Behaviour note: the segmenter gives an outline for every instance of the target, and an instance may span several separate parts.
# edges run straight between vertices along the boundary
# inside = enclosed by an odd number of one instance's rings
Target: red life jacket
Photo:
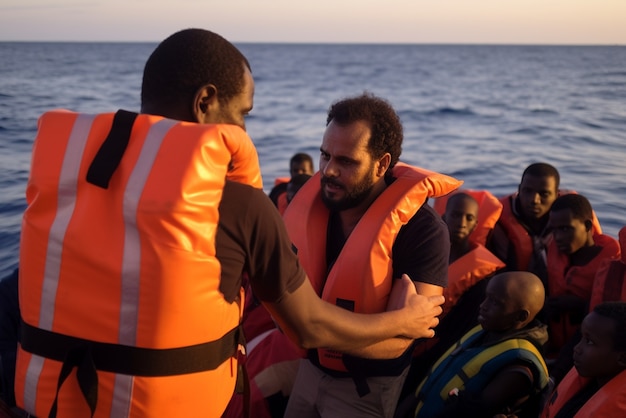
[[[602,263],[606,260],[618,258],[620,253],[619,244],[615,239],[606,235],[593,235],[594,243],[603,248],[597,256],[584,266],[569,266],[569,256],[558,251],[555,241],[550,241],[547,251],[548,285],[548,295],[551,297],[570,294],[590,302],[595,275]],[[569,313],[563,312],[558,319],[549,321],[550,342],[551,350],[559,350],[573,336],[580,325],[572,323]]]
[[[626,416],[626,370],[620,373],[604,385],[581,407],[573,418],[614,418]],[[542,412],[541,418],[554,418],[564,405],[577,393],[589,383],[589,379],[581,377],[574,366],[557,387],[553,394],[551,399]]]
[[[624,286],[626,279],[626,226],[619,231],[619,240],[621,252],[621,259],[617,260],[605,260],[600,266],[595,276],[590,305],[590,313],[596,305],[602,302],[609,301],[626,301],[626,286]]]

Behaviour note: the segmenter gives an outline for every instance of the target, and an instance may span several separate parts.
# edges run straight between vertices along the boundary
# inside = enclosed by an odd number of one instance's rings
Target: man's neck
[[[549,219],[548,213],[540,218],[530,218],[526,217],[519,204],[519,197],[516,197],[514,203],[514,211],[520,222],[525,226],[529,233],[533,236],[541,236],[544,231]]]
[[[384,191],[387,186],[385,181],[382,180],[375,184],[368,198],[355,207],[338,212],[338,217],[344,237],[347,239],[362,217],[372,204],[380,195]]]

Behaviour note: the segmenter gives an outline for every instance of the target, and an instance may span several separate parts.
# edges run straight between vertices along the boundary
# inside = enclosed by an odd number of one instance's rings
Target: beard
[[[322,188],[321,198],[326,207],[332,212],[338,212],[357,207],[369,197],[374,186],[374,181],[370,175],[366,177],[349,190],[342,184],[331,178],[326,177],[322,175],[320,180]],[[324,187],[327,183],[341,188],[345,193],[344,197],[338,200],[334,200],[325,194]]]

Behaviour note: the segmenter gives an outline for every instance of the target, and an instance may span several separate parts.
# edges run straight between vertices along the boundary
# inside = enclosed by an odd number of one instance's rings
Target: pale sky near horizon
[[[585,44],[626,45],[626,0],[17,0],[0,0],[0,41],[142,41],[157,42],[180,29],[198,27],[215,31],[233,42],[430,43],[543,44]]]

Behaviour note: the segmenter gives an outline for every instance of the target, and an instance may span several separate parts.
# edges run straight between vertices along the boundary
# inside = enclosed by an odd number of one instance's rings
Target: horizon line
[[[254,44],[295,45],[370,45],[374,46],[378,45],[382,46],[389,45],[421,45],[444,46],[573,46],[586,46],[625,47],[626,43],[537,43],[515,42],[438,42],[434,41],[426,42],[392,41],[379,42],[367,41],[229,41],[234,44]],[[157,44],[163,41],[135,40],[8,40],[0,39],[0,43],[80,43],[84,44],[88,43],[119,44]]]

